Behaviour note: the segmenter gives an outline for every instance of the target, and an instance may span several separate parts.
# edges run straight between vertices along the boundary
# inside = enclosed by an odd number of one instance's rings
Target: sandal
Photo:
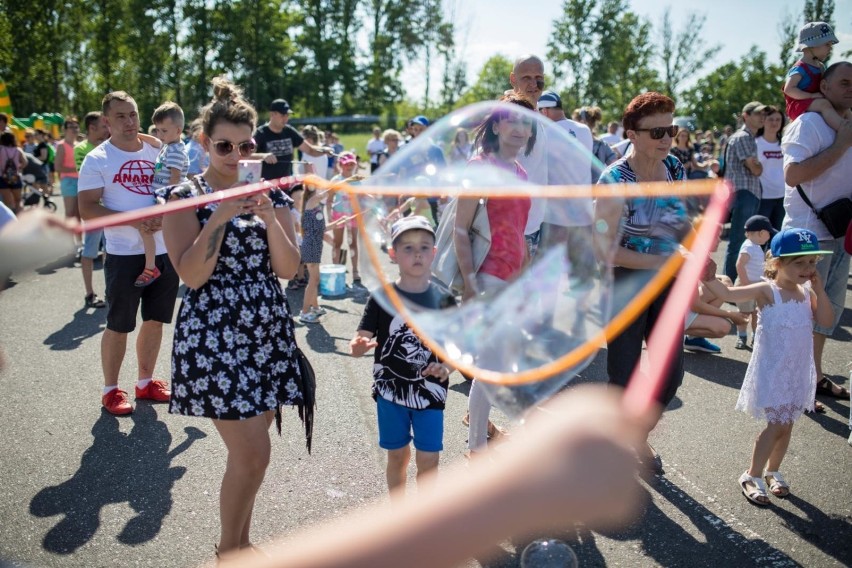
[[[827,396],[843,400],[850,400],[850,394],[849,390],[842,386],[838,385],[832,381],[827,376],[823,376],[821,380],[817,382],[816,390],[816,394],[819,395]]]
[[[780,472],[765,471],[764,474],[764,479],[768,485],[769,491],[775,496],[781,498],[789,497],[790,491],[790,487]]]
[[[105,302],[101,299],[94,293],[85,296],[85,304],[87,307],[98,308],[102,308],[106,306]]]
[[[294,291],[300,289],[301,287],[299,284],[298,280],[293,279],[295,280],[290,280],[286,288],[286,290]]]
[[[145,287],[149,285],[161,275],[160,270],[155,266],[153,269],[145,268],[141,274],[137,278],[134,283],[134,286],[139,287]]]
[[[748,471],[746,471],[739,477],[739,482],[743,495],[751,502],[756,505],[764,507],[769,505],[769,501],[764,480],[758,477],[753,477],[748,475]],[[747,489],[747,483],[753,484],[753,488]]]

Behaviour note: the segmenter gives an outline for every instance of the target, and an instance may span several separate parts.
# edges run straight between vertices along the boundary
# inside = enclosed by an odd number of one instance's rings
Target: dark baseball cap
[[[772,226],[770,221],[767,217],[760,215],[754,215],[747,220],[744,227],[745,231],[750,232],[754,231],[767,230],[770,234],[770,236],[774,236],[778,231]]]
[[[270,105],[269,110],[273,112],[277,112],[283,114],[290,114],[290,105],[286,100],[282,99],[274,99]]]
[[[560,96],[556,92],[548,90],[542,93],[538,101],[537,106],[538,109],[549,108],[562,108],[562,102]]]

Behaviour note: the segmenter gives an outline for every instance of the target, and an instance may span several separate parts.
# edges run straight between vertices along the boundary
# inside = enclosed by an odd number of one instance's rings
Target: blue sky
[[[553,21],[561,15],[563,0],[444,0],[446,7],[456,6],[457,43],[468,63],[468,78],[472,82],[486,60],[499,53],[512,59],[521,54],[530,52],[545,57]],[[785,13],[794,13],[798,20],[805,0],[725,0],[668,2],[664,0],[630,0],[631,10],[648,18],[656,25],[661,21],[663,10],[670,4],[675,27],[685,21],[688,13],[694,11],[705,14],[707,18],[704,29],[708,44],[721,44],[720,50],[707,66],[708,72],[721,64],[742,57],[753,44],[767,52],[771,60],[777,59],[779,42],[778,26]],[[841,43],[835,49],[835,56],[852,49],[852,0],[835,0],[835,31]],[[424,63],[414,63],[403,77],[409,97],[422,100],[424,86],[421,78],[425,70]],[[438,94],[441,71],[438,65],[433,68],[432,91],[433,99]],[[546,70],[549,74],[552,70],[546,65]]]

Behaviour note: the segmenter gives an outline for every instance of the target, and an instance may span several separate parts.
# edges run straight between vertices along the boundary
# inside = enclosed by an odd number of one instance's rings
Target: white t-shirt
[[[102,204],[107,208],[116,211],[130,211],[154,205],[155,201],[152,192],[152,185],[155,163],[160,151],[144,142],[142,149],[136,152],[126,152],[117,148],[108,140],[91,151],[83,161],[80,171],[78,185],[79,192],[103,188]],[[105,229],[107,254],[124,255],[144,254],[144,247],[139,231],[130,226],[118,226]],[[161,230],[154,234],[156,245],[156,254],[165,254],[166,250]]]
[[[385,142],[381,139],[377,139],[373,138],[368,142],[367,147],[368,154],[370,154],[370,162],[373,164],[378,164],[378,155],[383,152],[387,149]]]
[[[328,157],[325,153],[318,156],[311,156],[306,152],[302,152],[302,160],[313,165],[314,174],[326,180],[328,171]]]
[[[835,141],[836,131],[827,125],[819,113],[809,112],[803,114],[787,127],[782,142],[785,168],[789,163],[801,163],[827,149]],[[844,197],[852,197],[852,148],[847,148],[843,156],[816,178],[801,184],[803,191],[816,209],[820,208]],[[784,203],[786,215],[783,224],[784,228],[789,227],[803,228],[813,231],[820,240],[833,240],[832,236],[818,219],[815,214],[801,198],[795,187],[788,187],[785,192]]]
[[[621,139],[618,143],[611,145],[612,149],[621,157],[623,157],[627,155],[631,146],[632,146],[632,142],[628,139]]]
[[[761,247],[747,238],[745,238],[739,250],[739,255],[747,254],[749,258],[745,268],[746,274],[750,283],[755,283],[760,282],[764,274],[764,253]]]
[[[535,185],[543,186],[548,184],[548,167],[546,150],[547,142],[547,131],[539,127],[536,136],[536,141],[529,156],[524,155],[525,148],[520,151],[517,158],[519,162],[527,172],[528,182]],[[543,200],[532,198],[524,235],[530,235],[539,230],[544,217],[545,204]]]
[[[612,146],[619,143],[622,139],[622,136],[618,133],[613,134],[608,134],[601,137],[601,140],[608,144],[608,145]]]
[[[783,158],[780,142],[769,142],[762,136],[755,138],[757,147],[759,160],[763,167],[763,171],[760,178],[761,184],[763,189],[762,194],[762,199],[776,199],[783,198],[785,193],[785,188],[783,166]]]
[[[590,130],[587,126],[569,119],[564,119],[552,124],[568,133],[568,138],[560,133],[548,134],[547,159],[548,185],[591,185],[592,148],[593,138]],[[584,226],[591,225],[593,221],[593,202],[591,198],[566,199],[539,200],[545,203],[544,222],[560,226]]]

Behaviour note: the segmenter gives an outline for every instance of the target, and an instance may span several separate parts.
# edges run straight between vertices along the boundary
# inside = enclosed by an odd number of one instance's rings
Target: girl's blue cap
[[[819,241],[815,233],[807,229],[793,228],[785,228],[774,236],[771,241],[770,248],[771,254],[775,257],[800,256],[803,255],[821,255],[832,254],[832,251],[820,250]]]

